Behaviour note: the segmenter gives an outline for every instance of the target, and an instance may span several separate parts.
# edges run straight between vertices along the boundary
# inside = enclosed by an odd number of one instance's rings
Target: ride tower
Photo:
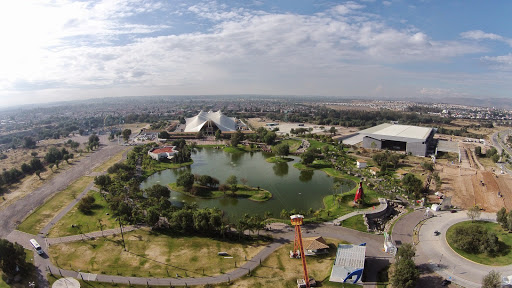
[[[303,223],[304,216],[300,215],[296,214],[298,215],[292,215],[290,216],[291,220],[291,224],[295,226],[294,254],[298,249],[300,252],[300,257],[302,261],[303,270],[304,274],[304,279],[305,286],[306,288],[310,288],[310,282],[308,274],[305,255],[303,246],[301,229],[300,226],[304,224]],[[297,279],[298,285],[299,287],[303,287],[300,282],[299,284],[300,278],[298,281]]]

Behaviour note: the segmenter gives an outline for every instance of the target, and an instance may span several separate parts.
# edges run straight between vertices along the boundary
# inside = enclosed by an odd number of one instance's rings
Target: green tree
[[[78,205],[78,210],[84,214],[90,214],[92,210],[93,205],[95,201],[95,198],[91,195],[87,195],[81,199]]]
[[[290,148],[288,144],[287,143],[283,143],[276,146],[275,147],[276,154],[282,157],[289,155],[290,151]]]
[[[170,189],[165,186],[158,184],[156,184],[146,189],[145,190],[147,197],[154,198],[159,198],[168,199],[170,196]]]
[[[166,131],[161,131],[160,133],[159,131],[158,138],[161,139],[170,139],[170,134]]]
[[[402,185],[405,190],[408,194],[411,194],[418,195],[421,189],[423,184],[422,181],[413,174],[409,173],[410,174],[405,175],[402,180]]]
[[[151,207],[147,209],[146,223],[153,228],[157,223],[159,221],[159,217],[160,217],[158,209],[155,207]]]
[[[405,243],[400,246],[395,256],[395,261],[390,268],[389,273],[390,284],[394,287],[412,288],[416,286],[416,282],[419,277],[419,272],[415,265],[413,259],[415,255],[415,248],[409,243]]]
[[[185,190],[188,191],[193,187],[194,179],[194,175],[187,171],[183,173],[179,175],[179,176],[177,179],[177,185],[180,186],[184,187]]]
[[[308,150],[301,155],[302,163],[306,165],[312,164],[315,159],[315,153],[313,151],[309,150]]]
[[[220,129],[216,131],[215,134],[215,138],[216,140],[220,140],[221,138],[221,130]]]
[[[31,153],[32,158],[33,157],[37,157],[38,153],[39,152],[33,151]]]
[[[36,141],[31,137],[27,137],[29,136],[25,137],[24,138],[24,142],[23,147],[27,148],[32,149],[36,147]]]
[[[482,281],[482,288],[498,288],[502,287],[501,273],[498,272],[494,270],[492,270],[486,275],[485,275]]]
[[[329,131],[331,134],[331,135],[335,135],[337,130],[336,129],[334,126],[330,128]]]
[[[476,155],[476,156],[481,157],[482,155],[482,151],[480,146],[476,146],[474,150],[474,151]]]
[[[469,209],[468,208],[467,214],[468,218],[472,219],[470,220],[473,221],[478,220],[480,217],[481,213],[480,209],[476,204],[475,206]]]
[[[44,169],[44,167],[40,159],[34,158],[30,160],[30,166],[34,172],[35,171],[40,170],[40,171]]]
[[[232,191],[236,191],[237,187],[238,180],[236,176],[234,175],[232,175],[228,177],[226,181],[227,184],[231,185],[231,189]]]
[[[507,227],[507,212],[505,207],[502,207],[496,214],[496,220],[503,228]]]
[[[267,133],[266,134],[263,139],[264,142],[268,145],[272,145],[277,137],[276,133],[272,131],[271,131]]]
[[[122,135],[125,142],[128,141],[130,136],[132,132],[131,129],[125,129],[122,131]]]
[[[94,184],[100,187],[100,193],[101,191],[102,190],[106,190],[109,185],[111,185],[112,181],[112,180],[109,175],[99,175],[94,178]]]
[[[26,259],[26,255],[25,251],[22,246],[16,243],[12,243],[4,239],[0,239],[0,268],[8,279],[12,279],[18,274],[22,275],[26,275],[29,266],[25,259]]]
[[[231,146],[236,147],[240,144],[240,142],[244,140],[244,135],[241,131],[237,131],[237,132],[232,134],[231,139]]]

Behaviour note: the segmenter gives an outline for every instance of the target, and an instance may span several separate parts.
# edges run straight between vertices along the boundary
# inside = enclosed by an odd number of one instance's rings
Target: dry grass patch
[[[200,237],[176,237],[155,233],[145,229],[126,233],[125,238],[127,251],[123,251],[120,235],[111,236],[87,241],[54,245],[51,249],[52,261],[60,267],[68,269],[86,271],[94,273],[115,274],[127,276],[152,277],[173,277],[177,274],[183,277],[199,277],[217,275],[235,269],[235,261],[237,266],[244,265],[246,259],[252,258],[265,247],[265,243],[260,242],[248,244],[241,244]],[[216,254],[221,251],[227,252],[231,258],[222,257]]]
[[[104,172],[109,168],[115,164],[123,160],[123,153],[127,150],[131,148],[127,147],[117,154],[113,156],[105,162],[99,166],[93,169],[93,172]]]
[[[19,230],[32,234],[38,234],[40,230],[50,222],[59,212],[76,198],[94,178],[85,176],[80,178],[71,184],[64,190],[55,194],[50,198],[41,206],[39,207],[22,222],[18,227]]]
[[[285,288],[297,287],[296,280],[303,277],[302,264],[300,259],[291,259],[288,252],[293,249],[293,243],[289,243],[278,249],[265,260],[259,268],[252,272],[252,276],[247,276],[234,282],[234,287],[262,287]],[[328,280],[336,254],[337,244],[342,243],[348,243],[342,241],[331,239],[325,239],[330,246],[329,253],[321,256],[307,256],[306,258],[309,275],[318,281]],[[227,286],[223,284],[214,287],[222,287]]]

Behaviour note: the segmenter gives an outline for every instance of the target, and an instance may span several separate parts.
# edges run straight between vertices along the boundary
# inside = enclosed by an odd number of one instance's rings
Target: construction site
[[[503,174],[498,168],[486,167],[479,162],[478,158],[475,154],[473,145],[462,144],[460,147],[460,163],[439,163],[436,165],[441,177],[442,181],[441,191],[448,197],[452,197],[451,204],[457,207],[464,208],[469,208],[476,205],[488,212],[497,212],[502,206],[508,210],[512,209],[512,177],[507,174]]]

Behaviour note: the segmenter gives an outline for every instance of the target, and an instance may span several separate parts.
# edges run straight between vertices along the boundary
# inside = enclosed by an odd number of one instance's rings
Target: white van
[[[37,253],[37,254],[42,255],[44,253],[41,247],[35,239],[30,239],[30,242],[35,249]]]

